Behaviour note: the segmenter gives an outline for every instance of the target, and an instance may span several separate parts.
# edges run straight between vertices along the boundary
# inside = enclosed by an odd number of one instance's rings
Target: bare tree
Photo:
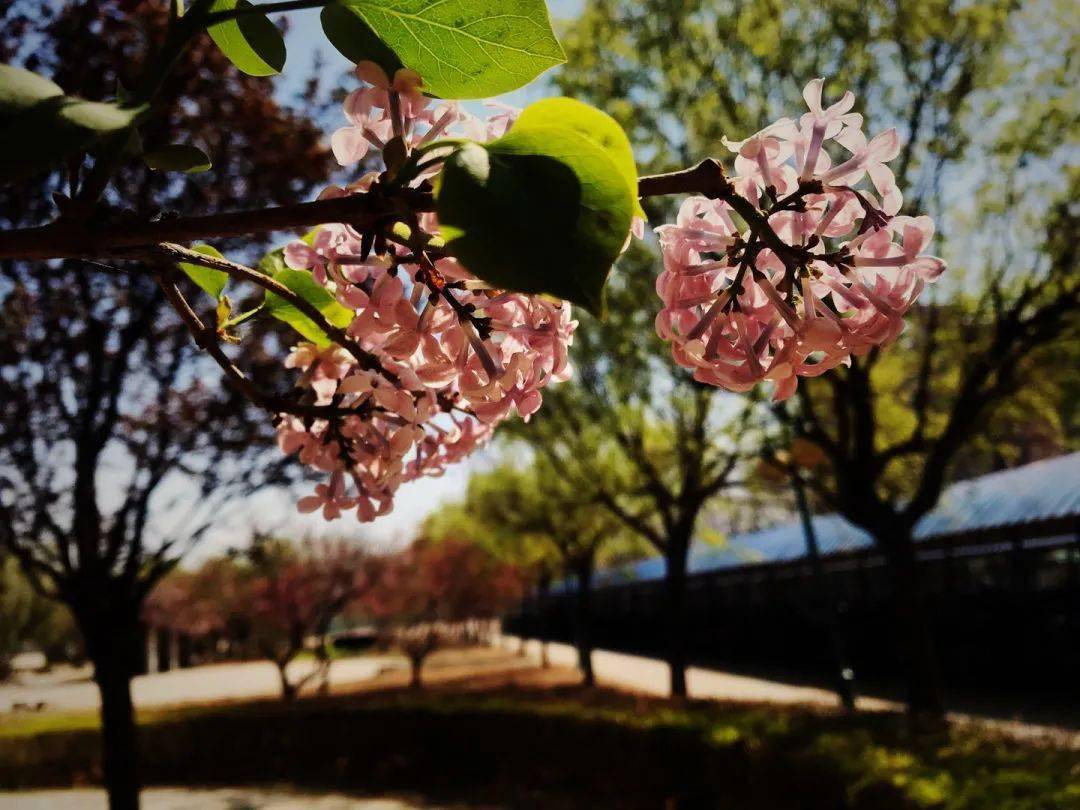
[[[281,463],[274,455],[272,424],[228,391],[202,383],[201,362],[182,324],[167,310],[155,284],[135,277],[91,278],[84,272],[49,268],[47,272],[22,274],[24,283],[5,321],[4,349],[16,349],[17,361],[7,351],[0,372],[0,483],[0,538],[39,590],[69,606],[85,641],[101,694],[106,778],[110,785],[134,785],[135,736],[129,682],[140,669],[140,606],[157,581],[208,528],[221,504],[232,496],[278,481]]]

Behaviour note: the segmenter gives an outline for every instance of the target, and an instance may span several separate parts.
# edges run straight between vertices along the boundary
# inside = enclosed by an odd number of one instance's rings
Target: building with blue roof
[[[1080,514],[1080,451],[956,483],[947,488],[935,509],[922,518],[915,528],[916,541],[929,548],[971,540],[979,544],[1011,539],[1019,533],[1028,541],[1069,543],[1074,537]],[[806,554],[806,543],[801,525],[796,521],[749,533],[733,535],[720,547],[699,544],[691,551],[687,571],[697,574],[764,563],[787,563],[802,560]],[[873,544],[869,534],[835,514],[816,516],[813,521],[822,556],[871,551]],[[597,572],[596,583],[601,586],[625,582],[659,579],[664,575],[663,558],[654,557]]]
[[[946,684],[967,689],[993,688],[1063,690],[1080,700],[1080,452],[951,484],[935,508],[916,525],[915,536]],[[823,674],[829,672],[829,621],[823,612],[823,595],[840,610],[843,633],[860,676],[887,683],[902,665],[893,646],[889,574],[869,535],[838,515],[830,514],[813,518],[823,566],[823,580],[814,580],[801,524],[794,522],[729,537],[722,546],[695,545],[688,563],[686,633],[692,659],[712,665]],[[663,599],[664,560],[658,556],[597,572],[593,597],[593,633],[597,646],[652,654],[664,650]],[[573,638],[573,586],[541,599],[528,600],[508,622],[509,630],[533,637],[567,640]]]

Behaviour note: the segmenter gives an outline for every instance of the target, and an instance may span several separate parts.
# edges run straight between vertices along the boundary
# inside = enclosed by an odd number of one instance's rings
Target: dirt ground
[[[501,685],[562,686],[577,684],[576,651],[566,644],[547,644],[548,669],[537,668],[541,653],[539,642],[528,642],[523,650],[519,639],[504,636],[492,647],[436,651],[424,665],[424,679],[427,684],[452,683],[467,689],[486,689]],[[221,703],[276,696],[279,692],[276,671],[267,661],[209,665],[136,678],[133,686],[134,700],[139,708]],[[831,708],[837,706],[836,694],[824,689],[699,668],[687,670],[690,698]],[[45,711],[97,710],[97,690],[86,671],[65,677],[45,676],[21,685],[0,687],[0,723],[18,720],[19,714],[3,713],[14,702],[45,703]],[[594,667],[599,685],[660,697],[667,695],[668,668],[661,660],[603,650],[594,651]],[[409,676],[405,660],[399,656],[379,654],[336,660],[331,670],[330,693],[343,694],[405,686]],[[1019,738],[1048,738],[1056,744],[1080,748],[1080,733],[1075,728],[956,713],[951,716],[955,721],[986,726]],[[872,697],[859,697],[858,707],[865,712],[900,709],[897,703]],[[293,664],[299,669],[311,664],[303,661]]]
[[[352,797],[340,794],[321,795],[296,792],[283,789],[220,789],[208,790],[173,788],[153,788],[142,791],[142,810],[451,810],[448,806],[417,803],[407,799]],[[101,790],[79,789],[75,790],[56,790],[6,794],[0,792],[0,810],[107,810],[106,794]]]

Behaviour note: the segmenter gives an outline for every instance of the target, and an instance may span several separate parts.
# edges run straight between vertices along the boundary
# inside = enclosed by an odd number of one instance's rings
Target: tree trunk
[[[94,666],[94,679],[100,693],[101,741],[103,781],[108,797],[109,810],[139,810],[139,799],[137,731],[131,694],[131,682],[137,662],[135,646],[139,638],[137,610],[122,600],[111,602],[100,596],[89,600],[78,598],[68,601],[84,640],[88,657]]]
[[[13,657],[11,654],[4,652],[0,652],[0,683],[5,682],[13,673],[13,669],[12,665],[13,661]]]
[[[135,644],[138,637],[136,617],[122,606],[94,604],[92,612],[82,601],[71,604],[85,641],[89,657],[94,666],[94,679],[100,693],[101,741],[103,781],[108,795],[109,810],[139,810],[139,785],[137,773],[137,734],[130,685],[136,663]]]
[[[550,668],[549,645],[550,634],[548,624],[549,620],[551,575],[546,570],[541,572],[538,582],[538,596],[537,600],[539,611],[539,620],[537,630],[541,645],[541,668],[546,669]]]
[[[104,783],[107,791],[110,810],[137,810],[139,806],[139,785],[137,773],[137,734],[130,685],[131,676],[123,662],[95,662],[95,679],[99,688],[101,699],[102,742]]]
[[[326,696],[330,694],[330,671],[332,664],[332,659],[329,639],[323,634],[320,639],[315,651],[318,684],[317,691],[320,696]]]
[[[410,656],[410,678],[409,687],[412,689],[422,689],[422,674],[423,656]]]
[[[689,538],[681,538],[671,543],[666,556],[666,566],[664,586],[665,594],[665,632],[667,636],[667,661],[670,671],[670,692],[672,697],[685,697],[687,693],[686,677],[685,622],[685,604],[687,561],[689,549]]]
[[[902,534],[891,533],[879,541],[884,549],[892,580],[892,606],[896,623],[901,659],[904,663],[908,714],[912,721],[938,723],[944,720],[945,709],[939,670],[926,600],[911,533]]]
[[[811,565],[813,581],[814,601],[818,602],[819,614],[825,619],[833,659],[835,687],[842,707],[849,713],[855,710],[854,672],[847,655],[847,648],[841,626],[840,608],[835,597],[828,593],[815,530],[811,516],[804,483],[798,473],[792,473],[791,481],[804,533],[808,559]]]
[[[590,556],[574,564],[574,571],[577,582],[575,621],[575,632],[578,657],[578,665],[582,673],[582,684],[588,687],[596,685],[592,659],[592,617],[591,613],[592,591],[593,560]]]
[[[296,698],[298,690],[296,686],[289,681],[286,672],[288,661],[275,660],[275,664],[277,668],[282,690],[281,696],[283,701],[290,702]]]

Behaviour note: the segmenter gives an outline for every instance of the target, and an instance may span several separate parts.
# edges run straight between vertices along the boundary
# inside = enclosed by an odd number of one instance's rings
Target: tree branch
[[[253,403],[273,414],[288,413],[304,417],[329,418],[362,413],[358,410],[332,406],[305,405],[267,394],[260,389],[231,361],[218,341],[214,329],[205,325],[192,308],[176,285],[165,277],[164,272],[157,272],[156,279],[169,302],[187,326],[197,344],[212,357],[223,371],[228,382]]]
[[[219,270],[227,273],[237,280],[250,282],[286,300],[309,318],[328,336],[352,354],[362,368],[378,372],[397,387],[402,387],[398,376],[384,369],[378,357],[365,349],[349,336],[345,330],[330,323],[318,308],[280,282],[263,273],[227,259],[210,256],[175,244],[163,243],[156,246],[150,254],[157,256]]]
[[[762,241],[789,267],[797,266],[801,258],[797,250],[783,241],[769,224],[768,215],[759,210],[755,205],[736,193],[734,187],[728,179],[721,163],[713,158],[709,158],[691,168],[669,173],[642,177],[638,181],[639,198],[677,194],[700,194],[708,198],[722,200],[741,216]],[[822,190],[819,182],[811,181],[817,184],[816,188],[800,184],[799,194]]]
[[[203,239],[233,237],[256,233],[337,222],[349,224],[360,230],[370,230],[381,218],[411,211],[434,211],[434,200],[429,193],[410,188],[396,189],[392,195],[383,194],[377,185],[370,191],[337,198],[262,209],[151,221],[135,221],[100,224],[61,218],[47,225],[0,232],[0,259],[40,260],[121,255],[125,249],[145,248],[164,242],[188,242]]]

